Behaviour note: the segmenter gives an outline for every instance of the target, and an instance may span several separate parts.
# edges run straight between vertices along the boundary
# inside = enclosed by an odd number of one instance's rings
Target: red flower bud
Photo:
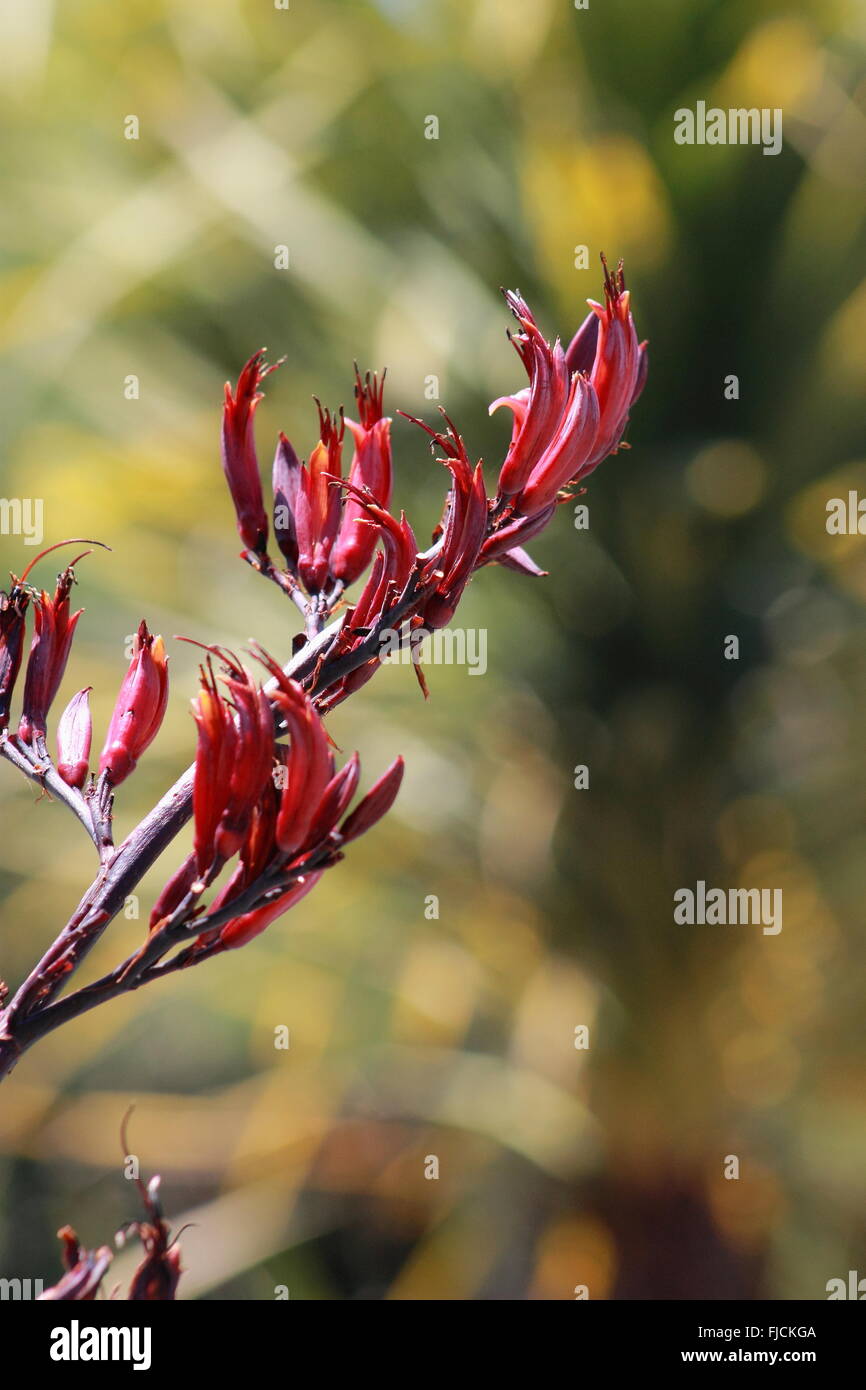
[[[60,718],[57,730],[57,773],[71,787],[82,789],[87,778],[92,736],[92,722],[87,695],[92,687],[86,687],[73,696]]]
[[[263,502],[261,482],[255,446],[253,422],[255,410],[263,395],[259,388],[264,378],[280,364],[264,365],[264,348],[250,357],[239,377],[236,390],[233,395],[230,383],[226,383],[221,442],[222,463],[235,508],[238,532],[245,547],[256,555],[263,556],[267,550],[268,525]]]
[[[340,835],[345,843],[357,838],[371,828],[390,810],[399,790],[404,775],[404,761],[402,757],[398,757],[378,780],[340,828]]]
[[[330,834],[345,812],[354,795],[360,777],[360,761],[356,751],[345,765],[332,779],[327,786],[314,816],[304,848],[311,848],[319,844]]]
[[[274,528],[276,540],[291,573],[297,576],[298,552],[298,543],[295,519],[301,478],[301,464],[289,440],[281,432],[273,464]]]
[[[226,949],[234,949],[244,945],[260,934],[275,920],[295,905],[310,892],[322,876],[322,871],[310,873],[301,878],[280,897],[234,919],[225,925],[219,933],[220,940]]]
[[[115,704],[99,766],[100,773],[107,773],[112,784],[116,786],[128,777],[159,730],[166,710],[168,695],[167,659],[162,638],[151,634],[143,620],[136,634],[132,659]]]

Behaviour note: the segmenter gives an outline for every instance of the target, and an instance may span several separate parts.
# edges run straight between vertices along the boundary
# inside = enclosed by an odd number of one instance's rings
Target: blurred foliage
[[[486,403],[521,380],[497,287],[519,284],[548,332],[569,336],[600,289],[597,252],[625,256],[639,330],[651,340],[651,376],[624,451],[591,478],[589,531],[574,530],[567,507],[533,550],[549,579],[486,571],[470,587],[460,622],[489,631],[489,671],[433,666],[425,705],[407,668],[390,667],[330,721],[340,747],[360,750],[367,783],[401,750],[409,773],[396,809],[305,902],[246,950],[95,1012],[40,1044],[4,1086],[0,1111],[0,1273],[50,1279],[59,1267],[53,1231],[68,1220],[94,1245],[136,1207],[118,1179],[120,1117],[136,1098],[132,1137],[147,1172],[161,1171],[166,1210],[198,1224],[184,1236],[186,1297],[271,1298],[278,1283],[300,1298],[569,1298],[580,1283],[595,1297],[823,1297],[827,1279],[866,1267],[863,907],[866,884],[866,541],[825,533],[825,501],[866,485],[862,424],[866,350],[863,10],[851,0],[608,0],[577,12],[567,0],[293,0],[286,12],[263,0],[85,0],[67,6],[34,0],[4,18],[0,227],[4,496],[45,497],[46,540],[93,535],[112,545],[80,565],[83,618],[63,690],[92,684],[97,729],[104,728],[124,665],[123,644],[143,613],[155,630],[288,653],[297,615],[241,564],[216,449],[222,384],[262,342],[287,359],[258,414],[262,467],[281,427],[305,453],[314,441],[313,390],[328,404],[351,401],[351,360],[388,369],[388,406],[432,418],[429,376],[477,456],[501,459],[508,426]],[[2,768],[3,977],[15,984],[69,914],[92,867],[76,825]],[[172,643],[173,700],[163,734],[117,800],[124,833],[190,760],[196,653]],[[784,931],[673,925],[672,892],[697,881],[784,888]],[[784,109],[785,148],[676,146],[672,112],[696,102]],[[416,429],[396,420],[397,496],[422,538],[438,518],[444,479]],[[130,951],[177,850],[143,884],[140,921],[119,919],[93,956],[94,974]],[[2,568],[19,570],[33,552],[3,536]],[[590,790],[573,790],[573,767],[590,765]],[[728,633],[740,635],[740,661],[722,659]],[[740,1181],[723,1179],[726,1154],[740,1156]],[[291,1028],[290,1051],[273,1049],[277,1025]],[[740,377],[740,400],[723,397],[728,373]],[[573,1047],[577,1025],[590,1026],[590,1050]],[[289,271],[273,269],[278,244],[289,246]],[[124,399],[127,375],[139,376],[140,400]],[[429,1154],[440,1158],[439,1181],[423,1178]],[[123,139],[128,115],[139,117],[140,139]]]

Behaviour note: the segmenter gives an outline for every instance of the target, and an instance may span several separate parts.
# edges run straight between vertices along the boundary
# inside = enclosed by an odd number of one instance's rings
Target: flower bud
[[[167,659],[162,638],[151,634],[143,620],[136,635],[132,659],[118,695],[99,765],[100,773],[107,773],[112,784],[116,786],[128,777],[159,730],[166,710],[168,695]]]
[[[69,786],[82,789],[87,778],[92,736],[92,722],[88,699],[89,690],[93,687],[86,687],[73,696],[60,718],[57,730],[57,773]]]
[[[232,393],[230,384],[226,382],[221,441],[221,450],[223,467],[235,508],[238,532],[245,547],[254,554],[262,556],[267,552],[268,524],[264,508],[255,444],[253,423],[255,410],[263,395],[259,388],[263,380],[278,364],[267,366],[263,363],[264,348],[251,357],[240,374],[235,393]]]
[[[273,465],[274,531],[277,543],[286,561],[289,572],[296,576],[298,560],[298,544],[296,522],[297,499],[302,473],[302,466],[294,449],[287,437],[280,433]]]
[[[377,781],[339,829],[343,841],[348,842],[359,837],[375,825],[390,809],[399,791],[402,781],[405,767],[403,757],[398,757]]]

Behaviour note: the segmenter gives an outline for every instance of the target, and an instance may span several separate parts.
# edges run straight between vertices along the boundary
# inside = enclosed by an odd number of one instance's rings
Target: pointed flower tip
[[[341,838],[347,843],[365,833],[383,817],[391,808],[399,791],[405,768],[403,757],[399,755],[345,821],[340,830]]]

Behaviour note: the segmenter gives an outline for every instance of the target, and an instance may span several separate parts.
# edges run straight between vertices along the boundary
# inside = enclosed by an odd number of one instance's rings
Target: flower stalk
[[[329,711],[377,674],[388,636],[399,630],[408,640],[448,624],[475,572],[494,562],[531,577],[543,573],[522,547],[545,527],[602,458],[617,451],[646,375],[646,345],[638,342],[621,267],[612,275],[605,264],[605,305],[596,305],[566,351],[546,341],[519,293],[505,295],[519,328],[511,338],[529,378],[529,386],[492,404],[513,411],[512,437],[493,496],[450,418],[440,430],[420,422],[450,479],[442,515],[430,547],[420,553],[408,519],[391,515],[392,468],[389,419],[383,415],[382,378],[355,373],[356,422],[318,406],[319,437],[307,463],[300,460],[285,435],[279,435],[273,471],[273,534],[284,563],[280,570],[267,551],[270,538],[253,432],[253,418],[269,368],[261,351],[245,365],[235,389],[225,387],[221,454],[246,561],[288,595],[305,617],[291,658],[282,665],[253,642],[250,653],[263,669],[263,680],[223,647],[207,647],[193,713],[197,736],[196,761],[117,848],[111,835],[112,800],[160,729],[168,701],[167,660],[162,642],[141,622],[95,776],[89,772],[91,729],[86,689],[73,696],[58,724],[58,764],[46,752],[46,717],[60,685],[79,613],[68,612],[75,560],[61,573],[53,599],[15,579],[0,600],[0,754],[74,811],[100,852],[98,873],[66,925],[0,1013],[0,1079],[38,1039],[93,1007],[251,941],[314,888],[324,872],[341,862],[347,846],[388,812],[399,790],[404,765],[399,757],[351,811],[361,771],[355,754],[338,770],[324,721]],[[144,944],[96,982],[63,992],[144,875],[193,819],[193,843],[157,897]],[[34,632],[17,735],[8,733],[9,711],[21,661],[28,604],[34,610]],[[343,476],[342,457],[347,428],[354,447],[347,478]],[[344,605],[343,592],[367,573],[355,602]]]

